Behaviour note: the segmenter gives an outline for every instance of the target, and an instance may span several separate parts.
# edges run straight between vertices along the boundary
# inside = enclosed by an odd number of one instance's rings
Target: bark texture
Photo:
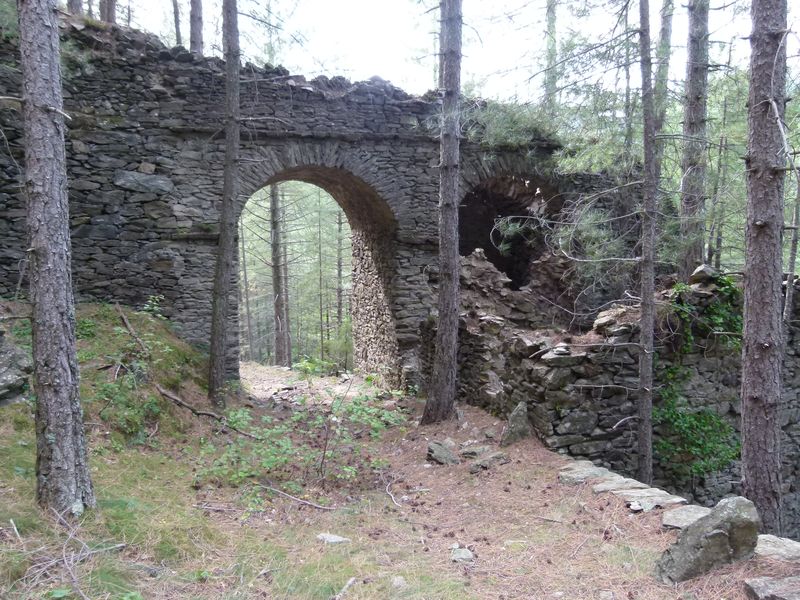
[[[100,20],[109,23],[116,24],[116,10],[117,0],[99,0],[99,8]]]
[[[228,322],[230,315],[230,301],[233,276],[236,230],[236,204],[239,192],[240,110],[240,55],[237,4],[236,0],[223,0],[223,41],[226,67],[226,103],[225,148],[223,193],[221,209],[219,243],[214,282],[210,348],[209,397],[216,407],[225,407],[224,393]]]
[[[680,261],[678,275],[679,281],[686,281],[697,266],[703,261],[704,235],[707,134],[706,130],[708,77],[708,36],[709,0],[690,0],[688,5],[689,19],[688,49],[684,107],[682,171],[680,225],[684,251]]]
[[[762,519],[765,532],[780,535],[782,530],[781,460],[779,408],[781,404],[783,349],[781,313],[784,164],[783,146],[776,118],[783,118],[785,95],[787,0],[754,0],[751,9],[752,20],[749,100],[748,105],[748,146],[746,160],[748,198],[745,228],[745,277],[742,388],[742,481],[744,495],[754,502]]]
[[[674,10],[674,0],[664,0],[661,8],[659,37],[656,52],[656,65],[655,81],[653,85],[654,103],[654,136],[658,136],[664,126],[668,101],[669,75],[669,68],[671,52],[672,25]],[[655,139],[655,175],[657,186],[660,182],[665,142]]]
[[[278,186],[273,184],[270,189],[270,232],[272,264],[273,304],[275,322],[274,333],[275,365],[291,367],[291,343],[288,301],[287,260],[283,235],[284,218],[282,200]]]
[[[178,0],[172,0],[174,25],[176,38],[176,46],[183,46],[180,24],[180,9]]]
[[[655,136],[656,122],[652,81],[652,65],[650,48],[649,0],[640,0],[640,60],[642,87],[644,169],[643,204],[641,227],[641,250],[640,291],[641,299],[638,408],[638,479],[646,483],[652,482],[652,409],[653,387],[653,345],[655,316],[654,287],[654,262],[656,234],[657,195],[658,191]]]
[[[556,112],[556,107],[558,76],[556,64],[557,62],[557,48],[556,25],[557,9],[556,0],[547,0],[546,7],[546,64],[545,87],[545,102],[546,112],[550,117],[554,117]]]
[[[203,54],[203,15],[202,0],[190,0],[190,51],[197,54]]]
[[[247,266],[247,257],[245,239],[245,230],[243,222],[240,227],[240,254],[242,281],[242,298],[244,302],[246,322],[248,347],[247,360],[253,360],[256,358],[253,323],[250,300],[250,293]]]
[[[456,389],[460,259],[458,249],[458,205],[460,200],[459,183],[459,118],[462,20],[461,0],[443,0],[441,5],[442,15],[442,79],[444,86],[443,112],[440,149],[439,260],[438,321],[432,382],[421,422],[422,424],[438,422],[449,418],[453,415]]]
[[[75,15],[83,15],[83,4],[82,0],[68,0],[67,7],[69,12]]]
[[[18,3],[25,149],[25,188],[29,237],[29,255],[30,299],[32,307],[34,380],[36,397],[37,483],[37,501],[44,507],[79,516],[85,508],[96,506],[89,470],[79,394],[79,375],[76,355],[74,302],[72,294],[71,263],[63,108],[61,86],[58,27],[55,0],[27,0]]]

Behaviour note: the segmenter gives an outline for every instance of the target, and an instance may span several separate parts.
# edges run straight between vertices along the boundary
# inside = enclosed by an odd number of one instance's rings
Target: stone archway
[[[264,185],[254,185],[256,173],[246,173],[243,197],[249,197],[263,186],[289,181],[298,181],[318,186],[335,199],[346,215],[352,233],[352,277],[351,310],[355,368],[366,372],[379,374],[387,385],[395,386],[399,383],[398,348],[392,289],[395,271],[395,240],[397,221],[389,205],[373,188],[360,178],[345,169],[311,164],[304,164],[283,169],[263,179]]]

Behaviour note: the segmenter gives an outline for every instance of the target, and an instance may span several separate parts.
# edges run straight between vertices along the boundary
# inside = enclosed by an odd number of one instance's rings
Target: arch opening
[[[459,208],[459,251],[462,256],[467,256],[477,249],[482,249],[487,259],[510,279],[509,287],[516,290],[530,284],[536,275],[535,261],[547,253],[546,240],[541,233],[531,234],[533,228],[524,226],[526,219],[552,216],[561,209],[561,201],[556,191],[544,182],[510,176],[491,178],[479,184],[466,194]]]
[[[268,295],[266,327],[261,328],[261,347],[255,339],[253,352],[248,332],[247,297],[240,298],[240,356],[287,366],[305,356],[321,362],[321,367],[337,371],[351,368],[384,375],[388,384],[394,385],[397,371],[398,354],[391,294],[394,268],[393,242],[396,223],[390,208],[368,184],[344,170],[317,166],[306,166],[287,169],[267,179],[265,186],[254,191],[241,208],[239,250],[241,255],[243,239],[245,261],[240,260],[240,283],[244,284],[244,266],[252,269],[258,258],[249,247],[261,246],[262,262],[269,263],[268,275],[260,293]],[[254,289],[252,274],[247,273],[248,287]],[[268,336],[270,344],[264,348],[263,337]],[[258,331],[258,326],[250,324],[250,331]]]

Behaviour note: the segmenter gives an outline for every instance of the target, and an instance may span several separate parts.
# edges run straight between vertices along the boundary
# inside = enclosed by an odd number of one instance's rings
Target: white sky
[[[421,94],[434,86],[434,36],[439,22],[434,0],[270,0],[283,30],[278,35],[295,38],[281,49],[278,61],[292,72],[312,77],[319,74],[343,75],[353,80],[362,80],[377,75],[413,93]],[[538,97],[541,78],[530,80],[531,74],[539,70],[543,59],[545,0],[464,0],[464,54],[462,79],[465,85],[476,84],[479,95],[504,99],[532,100]],[[727,6],[727,0],[712,0],[711,42],[735,41],[734,58],[746,67],[749,48],[746,38],[750,27],[747,1],[739,0],[744,9],[736,15],[733,7],[713,11],[714,5]],[[586,5],[585,0],[562,0],[558,15],[559,36],[573,30],[596,40],[607,38],[615,20],[609,10],[599,5],[588,17],[576,18],[567,7]],[[174,41],[171,0],[132,0],[134,24]],[[682,80],[685,67],[686,14],[683,0],[677,0],[673,26],[672,79]],[[239,17],[245,55],[263,60],[266,37],[264,28],[245,17]],[[219,52],[220,0],[204,0],[207,53]],[[790,17],[791,36],[789,41],[790,65],[798,72],[798,32],[800,28],[800,11],[796,7]],[[256,9],[263,14],[268,0],[239,0],[241,13]],[[657,38],[659,1],[651,0],[653,37]],[[188,38],[188,0],[181,0],[184,39]],[[717,49],[713,57],[724,63],[728,50]],[[123,20],[126,2],[118,2]]]

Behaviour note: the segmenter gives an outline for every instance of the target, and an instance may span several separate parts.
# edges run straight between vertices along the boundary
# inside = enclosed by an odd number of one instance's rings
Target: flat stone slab
[[[585,482],[590,479],[602,478],[606,478],[614,474],[604,467],[596,467],[589,461],[578,461],[562,468],[558,476],[559,483],[570,485],[577,485]]]
[[[694,505],[687,505],[664,512],[662,516],[662,526],[666,529],[683,529],[711,512],[711,508]]]
[[[755,600],[800,600],[800,576],[784,578],[773,578],[767,577],[745,580],[745,588],[749,597]]]
[[[800,561],[800,542],[785,538],[781,538],[770,534],[763,534],[758,536],[757,546],[754,553],[758,556],[788,561]]]
[[[597,494],[621,490],[642,489],[646,489],[650,487],[643,483],[633,479],[617,476],[603,481],[597,484],[592,487],[593,492]]]
[[[687,499],[670,494],[663,490],[656,488],[647,488],[645,489],[637,489],[612,491],[613,494],[621,497],[627,502],[630,509],[634,512],[648,512],[656,508],[669,506],[676,504],[683,504],[687,503]]]
[[[351,540],[347,538],[333,534],[327,533],[321,533],[317,535],[317,539],[322,542],[326,544],[338,544],[349,543]]]

